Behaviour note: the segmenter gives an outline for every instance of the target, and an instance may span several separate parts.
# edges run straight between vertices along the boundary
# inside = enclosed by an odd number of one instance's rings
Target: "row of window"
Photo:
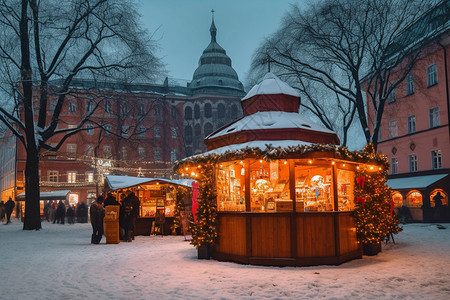
[[[432,169],[441,169],[442,167],[442,156],[441,151],[440,149],[436,149],[431,151],[431,163]],[[417,154],[410,154],[408,157],[409,168],[409,172],[417,172],[418,170],[418,159]],[[394,157],[394,158],[391,159],[391,174],[397,174],[398,172],[398,159]]]
[[[126,137],[130,136],[130,131],[132,128],[131,126],[127,126],[123,125],[125,126],[121,126],[121,133],[120,131],[121,136]],[[137,134],[140,137],[144,137],[146,136],[146,132],[150,130],[147,127],[143,126],[139,126]],[[104,125],[103,124],[104,135],[107,136],[111,135],[112,131],[112,126],[108,124]],[[161,127],[154,127],[152,128],[154,135],[155,138],[160,138],[161,136]],[[94,126],[90,124],[86,125],[86,132],[89,136],[94,134]],[[171,127],[171,138],[175,140],[178,136],[176,127]],[[76,125],[69,125],[68,128],[72,128]]]
[[[435,63],[427,67],[426,71],[427,75],[427,87],[431,87],[435,85],[437,85],[438,81],[437,70],[437,66]],[[408,96],[412,94],[414,94],[414,78],[412,74],[409,74],[407,78],[406,79],[406,96]],[[388,103],[392,103],[396,101],[396,92],[394,87],[389,95],[388,99]]]
[[[429,110],[429,128],[433,128],[439,126],[440,124],[440,111],[439,107],[434,107],[430,109]],[[411,134],[416,132],[416,115],[411,115],[407,117],[407,134]],[[393,138],[398,137],[398,125],[397,120],[390,120],[388,124],[389,128],[389,138]],[[380,129],[379,134],[379,141],[381,141],[382,140],[381,131]]]
[[[394,207],[400,207],[404,206],[409,207],[417,207],[419,208],[423,206],[423,197],[421,193],[416,190],[412,190],[406,195],[406,199],[404,199],[402,194],[398,191],[393,193],[392,199],[394,203]],[[430,207],[442,206],[443,205],[448,205],[448,194],[442,189],[439,188],[432,191],[429,195]]]
[[[201,115],[201,109],[199,104],[195,104],[193,111],[190,106],[186,106],[184,112],[185,120],[200,119]],[[219,103],[217,107],[217,112],[218,118],[222,119],[226,117],[226,113],[227,111],[225,106],[223,103]],[[212,105],[209,103],[205,103],[203,109],[203,114],[205,118],[211,118],[212,116]],[[230,115],[231,119],[235,120],[238,116],[238,110],[237,105],[233,104],[230,109]]]
[[[142,117],[143,116],[149,115],[152,110],[154,116],[161,116],[161,105],[153,105],[152,109],[147,109],[144,103],[139,103],[137,107],[138,116]],[[124,117],[129,115],[131,111],[127,103],[120,103],[120,115]],[[99,104],[93,101],[89,101],[86,106],[86,113],[93,113],[98,105]],[[107,113],[113,114],[114,112],[110,101],[105,101],[104,106],[104,111]],[[70,101],[68,107],[68,112],[77,112],[77,106],[74,101]],[[172,118],[176,119],[178,114],[176,106],[171,106],[170,110],[170,114]],[[57,101],[52,101],[50,104],[50,110],[54,110],[56,106]]]

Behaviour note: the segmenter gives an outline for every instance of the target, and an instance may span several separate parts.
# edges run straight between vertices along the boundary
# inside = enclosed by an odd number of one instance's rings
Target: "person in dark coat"
[[[79,202],[77,208],[77,222],[80,223],[87,223],[87,215],[88,211],[86,203],[83,202]]]
[[[59,224],[64,224],[65,220],[66,209],[64,204],[62,200],[60,200],[57,206],[56,212],[56,216],[54,221],[53,222],[54,225],[56,221]]]
[[[50,221],[50,213],[51,207],[51,203],[50,201],[46,203],[43,210],[45,218],[49,223]]]
[[[13,210],[15,206],[15,202],[10,198],[9,199],[5,204],[5,211],[7,219],[7,224],[11,223],[10,218]]]
[[[116,199],[111,193],[108,193],[106,198],[104,202],[104,207],[107,207],[109,205],[120,205],[120,204]]]
[[[140,203],[139,199],[134,193],[129,190],[127,190],[126,193],[126,199],[128,198],[132,204],[133,209],[132,210],[132,227],[130,236],[134,241],[134,235],[136,219],[139,217]]]
[[[0,204],[0,220],[2,223],[5,217],[5,210],[4,201],[1,201]]]
[[[98,196],[97,200],[92,203],[90,207],[90,219],[93,231],[93,233],[91,237],[91,243],[94,244],[99,244],[102,238],[103,234],[103,221],[104,213],[103,200],[103,196]]]
[[[68,209],[67,207],[67,211],[68,223],[70,224],[74,224],[75,222],[75,209],[73,205],[69,205]]]
[[[127,242],[131,242],[132,241],[133,219],[133,206],[132,199],[129,197],[125,197],[123,201],[122,202],[120,215],[122,216],[122,226],[124,230],[124,235],[123,240]]]

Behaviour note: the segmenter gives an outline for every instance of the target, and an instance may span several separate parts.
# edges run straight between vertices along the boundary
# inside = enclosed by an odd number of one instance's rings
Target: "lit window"
[[[94,134],[94,129],[93,125],[88,124],[86,127],[87,129],[87,134],[92,135]]]
[[[77,125],[73,124],[68,124],[68,129],[72,129],[77,128]]]
[[[432,161],[432,168],[435,169],[441,169],[442,167],[442,161],[441,150],[439,149],[435,150],[433,150],[431,151]]]
[[[434,107],[429,110],[429,124],[430,128],[436,127],[440,125],[439,107]]]
[[[409,193],[406,198],[406,203],[408,207],[421,207],[423,204],[422,195],[420,192],[416,191],[413,191]]]
[[[406,94],[407,96],[413,94],[414,94],[414,79],[412,74],[409,74],[406,83]]]
[[[77,173],[75,172],[68,172],[67,175],[67,182],[70,183],[75,183],[76,181],[76,177]]]
[[[397,174],[398,172],[398,162],[397,158],[392,158],[391,161],[391,174]]]
[[[437,72],[437,68],[436,64],[431,64],[427,69],[427,86],[430,87],[436,85],[438,82]]]
[[[412,154],[410,155],[409,156],[409,166],[410,172],[417,172],[418,170],[418,161],[417,156],[416,154]]]
[[[86,172],[86,182],[94,182],[94,173],[92,172]]]
[[[389,123],[389,138],[393,138],[398,136],[397,120],[390,120]]]
[[[410,115],[412,116],[408,116],[407,121],[407,128],[408,134],[410,134],[416,132],[416,119],[415,115]]]

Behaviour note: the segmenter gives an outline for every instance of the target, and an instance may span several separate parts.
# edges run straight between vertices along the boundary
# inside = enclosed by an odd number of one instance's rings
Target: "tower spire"
[[[211,10],[212,16],[212,23],[210,29],[211,38],[211,42],[216,42],[216,34],[217,30],[214,23],[214,11],[215,13],[214,9]]]

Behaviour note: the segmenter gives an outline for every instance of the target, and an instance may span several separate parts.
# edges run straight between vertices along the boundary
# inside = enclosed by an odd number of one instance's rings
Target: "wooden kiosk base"
[[[351,212],[312,212],[290,213],[260,213],[238,212],[219,212],[218,217],[218,232],[219,240],[215,247],[214,258],[221,261],[232,261],[246,264],[259,265],[286,266],[307,266],[328,264],[337,265],[356,258],[362,258],[362,248],[357,242],[355,225]]]

